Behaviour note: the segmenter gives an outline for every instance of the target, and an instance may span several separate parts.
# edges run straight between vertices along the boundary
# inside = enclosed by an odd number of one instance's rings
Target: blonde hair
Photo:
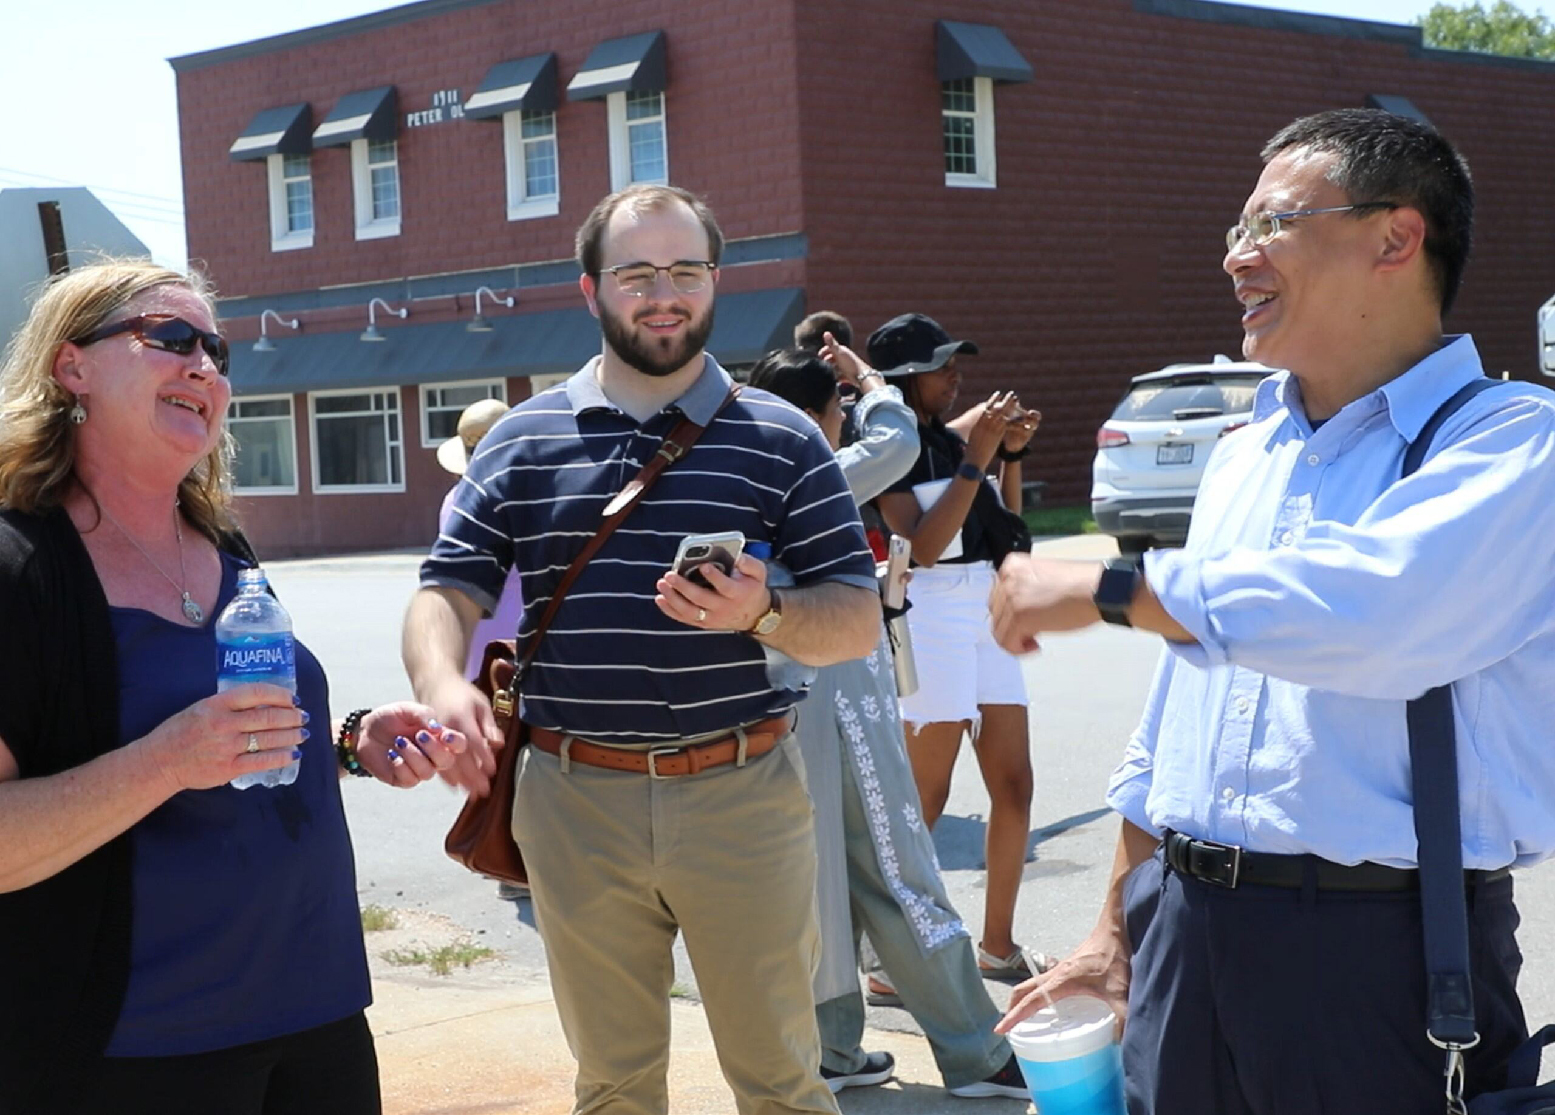
[[[206,302],[215,318],[214,298],[208,282],[196,272],[186,276],[143,259],[108,258],[50,278],[39,290],[28,318],[8,344],[0,374],[0,507],[34,514],[59,506],[75,480],[76,428],[69,416],[76,398],[54,378],[53,370],[61,345],[106,323],[135,297],[161,286],[183,286]],[[235,527],[231,509],[231,464],[233,449],[230,435],[224,431],[219,442],[180,482],[178,494],[183,511],[191,522],[212,540]]]

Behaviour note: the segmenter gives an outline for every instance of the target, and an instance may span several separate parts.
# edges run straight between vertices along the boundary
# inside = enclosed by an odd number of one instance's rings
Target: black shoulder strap
[[[1414,823],[1417,838],[1425,957],[1428,977],[1427,1028],[1432,1041],[1446,1049],[1465,1049],[1478,1042],[1472,993],[1463,866],[1455,735],[1450,685],[1441,685],[1408,702],[1406,710],[1410,752]],[[1405,477],[1417,471],[1442,424],[1469,400],[1498,382],[1482,376],[1457,391],[1438,408],[1406,451],[1401,473]]]
[[[1461,388],[1439,406],[1407,450],[1401,472],[1401,476],[1407,476],[1418,470],[1436,434],[1445,422],[1472,398],[1499,382],[1486,377],[1479,377]]]

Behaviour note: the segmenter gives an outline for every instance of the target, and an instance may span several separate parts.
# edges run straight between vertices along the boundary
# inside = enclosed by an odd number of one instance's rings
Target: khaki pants
[[[722,1069],[742,1115],[835,1115],[839,1108],[819,1074],[820,1052],[811,983],[820,952],[815,903],[816,858],[812,812],[796,742],[792,737],[743,768],[730,765],[667,781],[572,763],[564,773],[560,759],[527,747],[519,768],[513,829],[529,869],[534,909],[562,1025],[578,1067],[574,1115],[666,1115],[674,935],[684,934]]]

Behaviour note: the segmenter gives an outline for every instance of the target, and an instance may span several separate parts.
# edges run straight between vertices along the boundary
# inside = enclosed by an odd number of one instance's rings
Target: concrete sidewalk
[[[563,1115],[571,1110],[573,1063],[561,1032],[546,983],[505,976],[500,962],[482,964],[444,976],[387,967],[375,954],[373,961],[375,1003],[368,1014],[377,1042],[386,1115],[505,1115],[512,1112]],[[897,1058],[898,1080],[884,1086],[845,1090],[838,1099],[846,1115],[1021,1115],[1030,1105],[1008,1100],[960,1100],[946,1095],[924,1039],[910,1034],[869,1031],[865,1047],[888,1050]],[[711,1036],[699,1004],[677,999],[672,1004],[672,1050],[669,1076],[670,1110],[675,1115],[732,1115],[734,1100],[719,1071]]]

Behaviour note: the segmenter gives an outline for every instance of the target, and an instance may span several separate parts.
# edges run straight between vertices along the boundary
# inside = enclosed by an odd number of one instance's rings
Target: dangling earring
[[[87,420],[87,413],[80,400],[78,395],[68,413],[69,419],[73,424],[78,426],[84,424]]]

